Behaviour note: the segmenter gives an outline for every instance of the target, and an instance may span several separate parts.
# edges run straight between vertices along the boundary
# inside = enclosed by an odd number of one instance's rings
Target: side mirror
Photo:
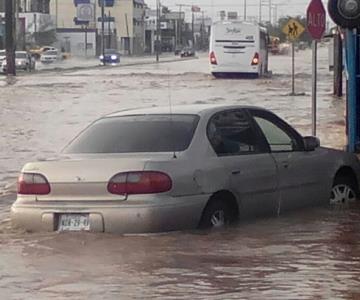
[[[316,137],[312,136],[308,136],[303,138],[305,151],[313,151],[317,148],[320,147],[320,140]]]

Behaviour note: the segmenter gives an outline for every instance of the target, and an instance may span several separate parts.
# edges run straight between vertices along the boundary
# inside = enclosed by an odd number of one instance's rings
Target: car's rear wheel
[[[217,197],[210,200],[203,212],[203,214],[198,228],[204,229],[211,228],[220,228],[225,226],[233,222],[235,218],[235,216],[231,209],[230,205],[227,202],[220,198]]]
[[[334,181],[333,186],[331,192],[330,200],[330,204],[333,205],[348,204],[353,203],[357,200],[356,185],[353,179],[349,177],[345,176],[337,176]]]

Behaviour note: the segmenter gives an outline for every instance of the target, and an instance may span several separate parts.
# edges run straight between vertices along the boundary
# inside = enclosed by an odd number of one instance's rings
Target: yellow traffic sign
[[[290,19],[287,23],[282,29],[283,33],[285,33],[287,36],[289,40],[294,40],[298,39],[305,30],[305,28],[300,22],[295,19]]]

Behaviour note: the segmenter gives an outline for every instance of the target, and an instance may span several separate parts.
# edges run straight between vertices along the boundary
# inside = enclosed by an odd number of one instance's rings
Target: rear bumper
[[[196,228],[200,220],[202,212],[210,195],[197,195],[175,198],[171,197],[155,201],[155,203],[143,201],[125,201],[118,203],[110,202],[98,204],[99,202],[92,204],[84,204],[80,202],[73,203],[56,201],[56,203],[35,201],[31,203],[14,203],[11,209],[11,217],[13,225],[24,229],[28,231],[57,231],[59,218],[60,214],[69,214],[74,213],[89,214],[90,226],[90,231],[97,232],[126,233],[141,233],[191,229]]]

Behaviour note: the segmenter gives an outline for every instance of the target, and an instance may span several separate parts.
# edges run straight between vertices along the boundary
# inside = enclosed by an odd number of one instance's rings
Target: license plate
[[[89,231],[90,229],[89,215],[87,214],[61,214],[59,218],[59,222],[58,229],[60,231]]]

